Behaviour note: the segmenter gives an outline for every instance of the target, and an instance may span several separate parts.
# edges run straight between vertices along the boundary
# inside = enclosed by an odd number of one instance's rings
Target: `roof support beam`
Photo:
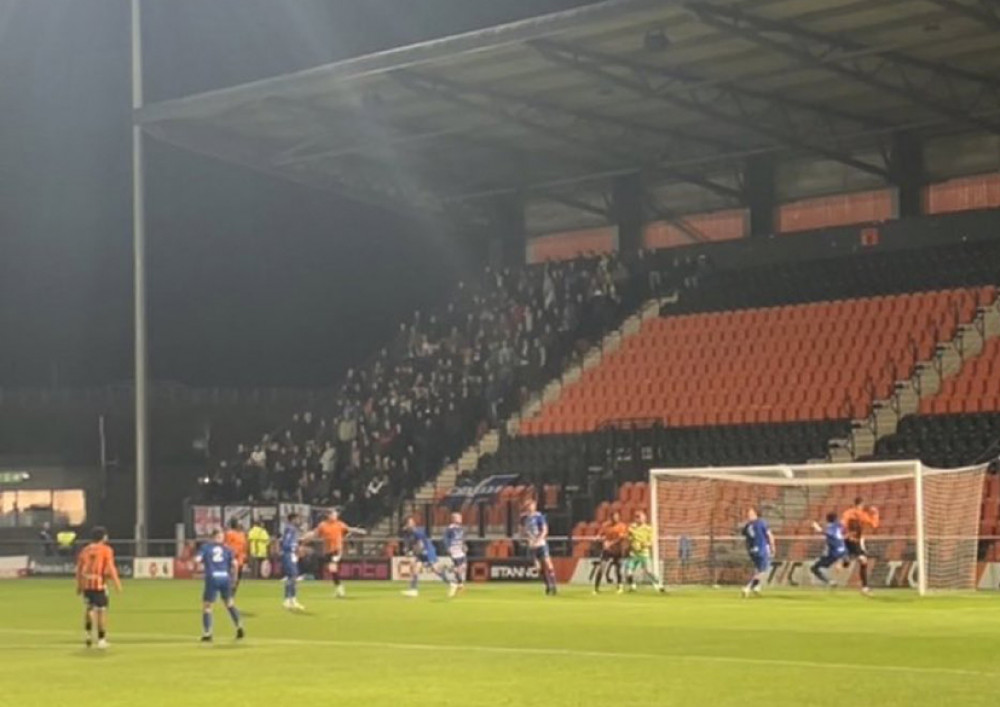
[[[746,13],[736,8],[714,4],[710,2],[694,2],[688,0],[686,7],[700,17],[713,16],[735,20],[742,19],[765,31],[791,35],[800,39],[829,44],[853,56],[829,56],[825,58],[827,62],[847,62],[857,58],[852,55],[876,56],[894,64],[950,76],[954,78],[996,87],[1000,87],[1000,78],[992,75],[980,73],[945,63],[927,60],[890,49],[882,49],[842,35],[831,35],[808,29],[795,23],[783,20],[776,20]],[[992,5],[997,5],[997,0],[981,0]]]
[[[958,0],[926,0],[939,6],[953,14],[969,18],[977,21],[991,29],[1000,31],[1000,4],[983,0],[968,4]]]
[[[538,39],[528,43],[545,56],[545,50],[582,57],[607,66],[615,66],[627,69],[637,78],[654,77],[668,81],[676,86],[662,85],[657,87],[657,91],[664,92],[675,86],[681,94],[692,91],[712,91],[715,99],[726,101],[736,98],[752,100],[789,110],[811,114],[814,119],[828,120],[835,118],[849,125],[851,129],[863,128],[885,130],[893,127],[881,118],[852,112],[837,106],[820,105],[788,96],[781,96],[733,84],[733,80],[717,80],[707,79],[675,67],[666,67],[648,63],[582,46],[576,43],[547,39]]]
[[[537,193],[544,198],[564,205],[574,209],[595,215],[605,219],[609,219],[610,215],[607,209],[603,209],[587,202],[574,198],[547,191]]]
[[[845,152],[806,135],[800,122],[786,111],[783,112],[784,125],[780,126],[767,122],[759,109],[752,111],[743,97],[731,95],[720,101],[717,90],[714,95],[693,89],[685,96],[659,91],[653,81],[657,70],[645,71],[633,62],[627,65],[631,75],[622,75],[608,67],[624,65],[615,57],[577,48],[538,43],[532,46],[551,62],[574,69],[618,86],[626,88],[644,97],[661,101],[691,112],[704,115],[737,128],[766,138],[774,144],[814,153],[845,164],[859,170],[885,178],[889,175],[886,168],[854,158]],[[721,108],[721,104],[735,108],[737,113]],[[822,116],[810,116],[813,120]]]
[[[657,218],[674,226],[688,237],[692,243],[698,243],[707,242],[709,238],[681,215],[666,207],[655,203],[648,193],[644,195],[646,206],[650,212]]]
[[[570,120],[582,128],[603,129],[605,138],[610,134],[619,138],[634,139],[636,134],[676,141],[665,147],[684,147],[693,143],[706,146],[719,153],[742,151],[745,147],[734,141],[721,138],[704,136],[684,130],[660,125],[656,126],[624,118],[610,116],[579,108],[570,108],[536,96],[518,96],[480,85],[470,86],[447,79],[433,77],[406,69],[394,72],[393,76],[406,85],[406,78],[448,88],[454,93],[465,95],[475,94],[509,106],[518,105],[530,110]],[[699,153],[697,157],[703,157],[705,153]],[[688,152],[687,157],[693,156]]]
[[[824,69],[867,85],[875,89],[902,97],[923,108],[949,120],[960,122],[991,133],[1000,134],[1000,124],[974,116],[978,110],[1000,108],[1000,83],[996,79],[957,68],[909,57],[890,51],[876,51],[857,41],[805,29],[793,23],[752,15],[733,8],[701,3],[689,3],[688,7],[706,24],[714,28],[783,54],[804,65]],[[955,84],[960,81],[965,83],[965,91],[959,91]]]
[[[565,113],[572,117],[576,112],[546,103],[543,109],[539,110],[540,103],[535,98],[524,98],[479,87],[468,86],[448,79],[433,77],[406,70],[393,74],[403,85],[422,93],[431,93],[456,104],[491,115],[502,113],[509,119],[525,128],[558,142],[580,149],[594,156],[586,158],[576,155],[571,161],[581,162],[593,169],[601,170],[624,163],[642,169],[642,158],[632,152],[599,144],[576,136],[564,128],[548,122],[537,113]],[[722,196],[738,199],[742,196],[740,191],[698,175],[655,165],[648,168],[651,173],[657,173],[700,186]],[[519,105],[535,115],[518,109]],[[461,195],[454,195],[445,199],[453,199]]]
[[[512,172],[521,168],[521,163],[543,160],[591,169],[602,169],[607,166],[565,151],[532,149],[528,151],[515,143],[471,134],[470,128],[444,128],[409,134],[372,116],[365,116],[365,130],[359,132],[355,139],[345,143],[340,147],[311,153],[306,150],[319,142],[319,138],[313,137],[279,154],[274,161],[275,166],[282,167],[369,153],[387,154],[393,151],[411,152],[415,146],[440,143],[446,146],[450,143],[488,149],[495,154],[494,159],[509,166]],[[694,184],[723,197],[739,200],[742,196],[741,191],[684,170],[655,167],[648,170],[650,174],[658,174]],[[511,153],[519,153],[520,159],[511,159]],[[341,135],[342,131],[330,131],[330,135]],[[330,116],[322,115],[321,119],[328,120]],[[496,112],[492,112],[491,117],[496,119]],[[658,135],[661,130],[654,129]]]
[[[416,174],[425,174],[430,177],[441,176],[452,161],[452,155],[463,155],[461,162],[469,162],[468,155],[470,151],[489,153],[490,171],[495,171],[498,166],[511,179],[544,171],[544,165],[561,164],[587,170],[596,168],[594,162],[562,150],[535,148],[529,151],[514,142],[482,136],[468,126],[443,128],[408,134],[404,128],[392,125],[375,115],[367,113],[355,116],[351,122],[362,126],[353,130],[353,140],[341,140],[343,146],[311,154],[304,152],[307,146],[316,142],[315,137],[280,154],[275,160],[275,166],[293,165],[297,166],[311,162],[354,156],[384,161],[395,172],[405,165],[413,165]],[[475,172],[477,165],[473,164],[471,170],[449,170],[445,176],[452,182],[468,186],[475,183],[475,176],[470,176],[469,171]],[[319,124],[327,123],[331,118],[344,120],[343,116],[333,116],[321,106],[307,104]],[[439,144],[442,148],[430,159],[421,156],[415,148],[419,145]],[[486,125],[502,124],[497,115],[490,115]],[[344,135],[342,130],[329,135]]]
[[[608,168],[610,164],[607,159],[607,153],[602,146],[572,135],[566,130],[517,109],[517,100],[512,97],[505,101],[492,100],[493,97],[476,87],[470,87],[451,80],[416,73],[409,70],[401,70],[393,74],[394,78],[403,85],[417,93],[434,95],[442,99],[460,106],[489,115],[503,114],[508,120],[516,123],[526,129],[558,142],[566,144],[585,151],[594,156],[586,158],[587,163],[598,168]],[[476,100],[476,95],[487,97],[488,101]]]
[[[365,149],[357,151],[347,151],[337,163],[320,164],[319,171],[366,176],[375,183],[388,185],[393,191],[401,188],[416,192],[423,190],[436,194],[443,186],[448,187],[452,182],[467,183],[468,175],[461,170],[457,170],[449,152],[434,160],[421,159],[417,153],[388,145],[388,141],[402,133],[403,129],[387,123],[372,111],[362,108],[354,111],[351,123],[356,126],[352,131],[352,142],[364,145]],[[329,111],[312,101],[302,101],[298,109],[312,115],[316,125],[326,125],[332,117]],[[278,159],[275,165],[298,169],[312,160],[283,162]],[[504,155],[502,159],[506,164],[511,161],[509,155]],[[334,114],[333,118],[343,120],[343,116]]]
[[[321,144],[322,139],[318,137],[304,141],[278,155],[274,161],[276,166],[282,166],[336,158],[351,154],[357,154],[376,149],[382,149],[431,142],[463,132],[467,129],[446,128],[412,133],[404,133],[400,131],[386,129],[382,137],[362,136],[340,147],[310,152],[309,149]],[[331,132],[328,137],[338,137],[343,135],[343,130]]]
[[[647,174],[654,176],[659,174],[692,184],[719,196],[742,202],[745,194],[740,189],[716,182],[706,177],[673,169],[655,168],[647,170]]]
[[[426,219],[435,217],[440,211],[440,206],[429,194],[391,193],[383,186],[369,183],[363,177],[348,179],[338,174],[325,173],[321,174],[299,170],[277,169],[265,158],[228,139],[227,135],[219,131],[174,126],[170,131],[163,130],[159,124],[150,124],[143,128],[149,135],[165,143],[201,154],[208,155],[220,161],[245,167],[288,181],[324,191],[336,193],[351,200],[389,210],[410,218]]]

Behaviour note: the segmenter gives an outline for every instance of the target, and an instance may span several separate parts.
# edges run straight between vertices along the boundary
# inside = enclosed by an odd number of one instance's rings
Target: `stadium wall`
[[[618,250],[618,229],[615,225],[596,228],[589,228],[546,235],[528,240],[526,247],[526,263],[535,264],[548,261],[569,260],[589,255],[609,253]]]
[[[841,191],[794,199],[785,198],[775,209],[776,235],[783,234],[782,247],[788,246],[794,236],[810,237],[814,243],[804,250],[822,251],[823,247],[850,247],[859,245],[875,226],[879,231],[877,242],[882,243],[882,236],[905,239],[905,247],[939,244],[954,239],[958,230],[963,237],[984,229],[988,234],[1000,220],[1000,173],[989,172],[932,183],[923,190],[924,215],[917,219],[900,219],[898,190],[892,187],[862,188],[856,184],[854,191]],[[717,245],[721,242],[746,240],[755,243],[767,243],[773,239],[749,239],[749,214],[745,208],[720,208],[717,204],[708,211],[680,214],[679,218],[699,231],[705,240],[699,243],[676,224],[662,220],[648,223],[643,230],[642,247],[649,249],[701,249]],[[616,226],[586,228],[531,237],[526,244],[526,262],[531,263],[575,258],[588,253],[609,252],[620,248]],[[796,250],[792,258],[817,256]],[[955,217],[954,221],[938,220],[946,216]],[[940,233],[947,228],[954,229],[949,233]]]

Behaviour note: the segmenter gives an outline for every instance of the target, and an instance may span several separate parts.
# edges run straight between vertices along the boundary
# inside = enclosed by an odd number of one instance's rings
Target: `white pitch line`
[[[953,668],[811,661],[688,654],[578,650],[573,649],[496,646],[468,644],[434,644],[367,641],[345,641],[328,639],[256,638],[247,638],[248,644],[322,646],[352,648],[368,648],[386,650],[405,650],[427,652],[473,652],[504,655],[523,655],[576,658],[669,660],[708,663],[833,670],[900,673],[907,674],[933,674],[1000,678],[1000,672],[994,672]],[[187,634],[144,633],[122,632],[113,635],[132,638],[154,640],[189,639],[195,646],[196,640]],[[0,633],[28,635],[55,635],[62,636],[77,635],[69,631],[0,628]],[[140,644],[124,644],[132,647]]]

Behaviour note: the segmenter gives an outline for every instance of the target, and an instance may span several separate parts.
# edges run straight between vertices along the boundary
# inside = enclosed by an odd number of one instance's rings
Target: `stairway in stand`
[[[987,341],[1000,335],[1000,299],[997,295],[997,288],[990,286],[977,290],[979,305],[975,307],[974,314],[968,321],[959,321],[951,338],[936,340],[931,357],[917,362],[910,376],[897,380],[888,396],[874,401],[871,414],[867,417],[853,420],[851,432],[847,438],[834,439],[829,442],[829,461],[848,462],[871,456],[879,439],[896,432],[899,422],[905,416],[915,414],[920,410],[921,400],[938,394],[946,380],[958,374],[966,364],[981,354]]]
[[[502,423],[509,435],[517,436],[522,421],[534,417],[541,411],[543,404],[558,399],[564,386],[579,379],[583,372],[600,364],[603,358],[620,347],[624,341],[638,334],[644,321],[660,315],[661,307],[674,300],[649,300],[636,313],[626,319],[619,328],[606,335],[599,344],[592,347],[584,356],[581,363],[571,366],[559,377],[551,381],[516,413]],[[380,537],[390,537],[398,534],[402,519],[411,514],[417,514],[424,505],[435,501],[454,487],[460,474],[475,472],[483,456],[497,453],[500,442],[500,429],[491,429],[476,442],[466,449],[457,461],[446,465],[435,478],[430,480],[418,489],[411,499],[405,500],[397,511],[383,518],[371,528],[371,534]]]

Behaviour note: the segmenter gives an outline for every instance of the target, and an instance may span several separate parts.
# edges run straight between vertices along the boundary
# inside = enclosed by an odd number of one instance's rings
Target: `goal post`
[[[975,589],[982,495],[987,465],[948,469],[929,468],[916,461],[875,462],[656,469],[650,471],[651,521],[658,537],[653,549],[654,566],[668,584],[732,584],[747,581],[747,555],[740,531],[749,507],[756,507],[776,536],[777,552],[768,583],[789,586],[812,585],[813,579],[808,566],[824,552],[824,537],[813,529],[814,521],[822,525],[828,512],[839,516],[858,499],[879,509],[879,527],[865,532],[874,586],[912,586],[922,595],[938,589]],[[852,582],[853,566],[835,569],[837,582]]]

